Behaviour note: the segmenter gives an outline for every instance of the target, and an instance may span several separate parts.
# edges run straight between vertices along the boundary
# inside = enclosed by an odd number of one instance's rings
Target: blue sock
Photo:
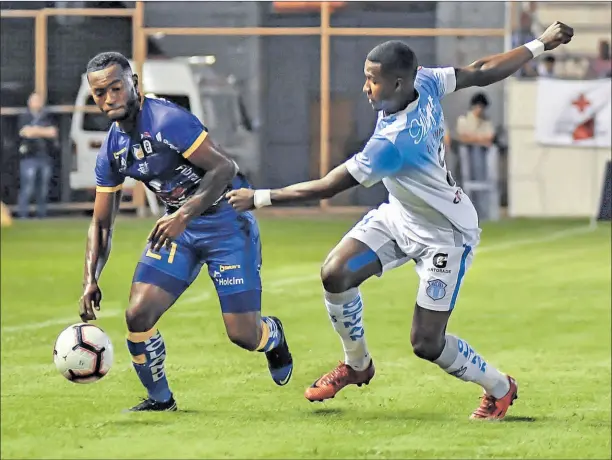
[[[165,373],[164,365],[166,354],[165,343],[160,333],[155,328],[146,332],[140,333],[128,332],[127,346],[132,356],[133,365],[142,383],[148,391],[148,397],[156,401],[163,402],[168,401],[172,396]]]
[[[280,329],[275,321],[268,317],[261,317],[262,325],[262,336],[261,341],[256,351],[266,352],[270,351],[279,346],[283,339],[282,330]]]

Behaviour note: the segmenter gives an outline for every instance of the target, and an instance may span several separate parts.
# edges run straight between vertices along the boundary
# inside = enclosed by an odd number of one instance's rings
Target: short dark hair
[[[381,64],[381,73],[388,75],[390,74],[403,76],[406,75],[415,75],[418,64],[416,55],[408,45],[398,40],[393,40],[379,44],[368,53],[367,60],[372,62]]]
[[[91,59],[88,63],[87,68],[87,73],[98,71],[109,67],[115,65],[119,65],[123,71],[132,71],[131,67],[128,60],[125,56],[120,53],[116,52],[104,52],[98,54]]]
[[[489,106],[489,101],[485,94],[481,92],[478,92],[472,96],[470,103],[471,106],[480,105],[487,107]]]

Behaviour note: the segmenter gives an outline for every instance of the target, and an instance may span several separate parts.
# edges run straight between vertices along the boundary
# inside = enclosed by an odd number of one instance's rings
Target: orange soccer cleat
[[[481,400],[481,404],[470,416],[471,419],[486,420],[502,420],[505,416],[508,409],[518,397],[518,387],[516,382],[512,377],[507,376],[510,386],[510,388],[506,395],[499,399],[485,393]]]
[[[371,360],[369,365],[364,371],[358,371],[346,364],[341,362],[337,367],[314,382],[312,386],[306,389],[305,396],[310,402],[318,401],[322,401],[327,399],[334,398],[337,393],[347,385],[354,384],[358,386],[367,385],[374,376],[375,372],[375,368]]]

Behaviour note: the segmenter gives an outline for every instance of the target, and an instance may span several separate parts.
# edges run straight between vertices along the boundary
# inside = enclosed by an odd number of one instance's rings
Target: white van
[[[215,76],[210,69],[200,68],[179,57],[178,59],[148,60],[143,64],[143,75],[141,79],[145,93],[169,100],[191,111],[209,129],[213,140],[226,150],[238,164],[242,172],[248,176],[256,174],[258,162],[257,136],[246,129],[241,117],[239,102],[239,94],[236,88]],[[72,168],[70,176],[70,185],[72,190],[95,190],[95,176],[94,172],[97,153],[102,144],[109,126],[110,122],[103,113],[90,113],[78,111],[73,114],[70,134],[72,146]],[[94,106],[85,73],[82,77],[75,106]],[[129,188],[135,183],[132,179],[127,179],[125,185]],[[135,63],[130,62],[133,68]]]

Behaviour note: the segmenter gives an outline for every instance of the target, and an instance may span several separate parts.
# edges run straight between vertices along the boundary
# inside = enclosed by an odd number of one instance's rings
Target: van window
[[[161,94],[155,93],[156,98],[164,99],[168,101],[176,104],[189,111],[191,110],[189,96],[181,95],[177,95]]]
[[[215,133],[215,140],[226,146],[234,146],[239,142],[239,138],[238,134],[240,125],[238,101],[236,94],[218,93],[204,93],[202,102],[205,108],[205,117],[204,124]]]
[[[104,132],[108,131],[111,125],[111,121],[101,112],[99,113],[85,113],[83,119],[83,125],[82,129],[85,131]],[[178,105],[189,111],[190,109],[190,102],[188,96],[178,95],[154,94],[158,98],[165,99]],[[94,106],[93,96],[89,96],[87,99],[86,104],[90,106]]]

